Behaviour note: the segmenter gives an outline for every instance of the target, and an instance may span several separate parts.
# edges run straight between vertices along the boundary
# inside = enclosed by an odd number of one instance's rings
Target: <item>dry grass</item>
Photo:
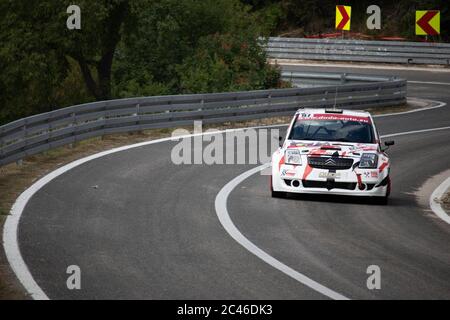
[[[50,172],[64,165],[73,161],[99,152],[117,147],[171,136],[172,129],[159,129],[127,134],[118,134],[86,140],[78,143],[74,147],[65,146],[40,154],[28,157],[24,159],[22,165],[12,164],[0,167],[0,229],[4,221],[17,197],[27,188],[33,183]],[[22,299],[27,297],[23,292],[23,290],[10,270],[2,249],[0,251],[0,299]],[[262,119],[258,120],[232,123],[230,122],[217,125],[208,125],[202,129],[214,128],[222,130],[226,129],[278,124],[288,123],[291,119],[291,115],[287,117],[278,117]],[[373,110],[373,114],[404,111],[411,108],[406,106],[391,107]],[[192,131],[193,127],[185,127],[186,130]]]
[[[450,213],[450,189],[449,189],[440,200],[441,205],[444,210],[448,213]]]

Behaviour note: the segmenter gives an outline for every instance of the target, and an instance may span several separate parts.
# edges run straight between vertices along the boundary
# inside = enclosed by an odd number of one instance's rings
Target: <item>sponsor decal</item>
[[[296,171],[294,170],[283,169],[281,172],[281,176],[287,176],[292,177],[296,175]]]
[[[297,119],[300,120],[332,120],[351,121],[368,123],[372,123],[371,122],[369,117],[360,116],[356,116],[337,114],[318,114],[308,115],[308,117],[303,116],[303,114],[299,114]]]
[[[363,171],[363,176],[366,178],[378,178],[378,172],[376,171],[365,171],[364,173]]]

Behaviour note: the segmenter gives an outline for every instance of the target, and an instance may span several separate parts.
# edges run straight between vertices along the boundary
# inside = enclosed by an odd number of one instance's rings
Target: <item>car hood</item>
[[[349,143],[345,142],[333,142],[311,141],[288,141],[284,144],[286,149],[299,149],[302,155],[314,155],[318,156],[323,155],[328,156],[351,157],[358,158],[364,153],[378,153],[378,144]]]

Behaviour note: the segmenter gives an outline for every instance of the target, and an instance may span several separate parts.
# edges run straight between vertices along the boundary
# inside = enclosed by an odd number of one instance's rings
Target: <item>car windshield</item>
[[[330,141],[348,142],[355,143],[375,143],[374,135],[372,126],[368,118],[355,119],[343,117],[341,119],[330,117],[332,119],[314,119],[312,116],[309,120],[298,116],[289,135],[289,139],[294,140]]]

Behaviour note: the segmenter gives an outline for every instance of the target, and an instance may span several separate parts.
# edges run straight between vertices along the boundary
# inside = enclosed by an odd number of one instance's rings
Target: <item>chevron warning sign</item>
[[[426,10],[424,11],[416,11],[416,24],[415,28],[416,32],[416,35],[440,35],[440,10]]]
[[[351,6],[337,5],[336,8],[336,20],[335,24],[337,30],[350,30],[351,18]]]

